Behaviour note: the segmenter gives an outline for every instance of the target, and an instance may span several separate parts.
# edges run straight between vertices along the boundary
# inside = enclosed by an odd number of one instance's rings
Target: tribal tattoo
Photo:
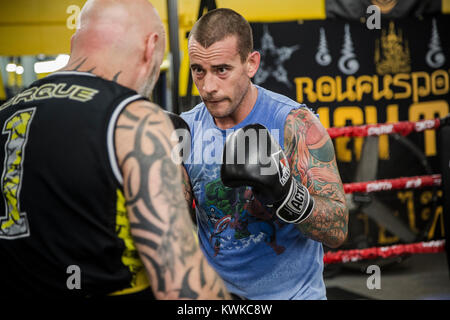
[[[71,64],[67,65],[67,68],[71,71],[79,71],[80,68],[84,65],[88,58],[86,57],[82,58],[80,58],[73,61]],[[72,67],[73,65],[73,69]]]
[[[285,127],[285,150],[293,176],[303,183],[308,189],[315,201],[315,209],[308,219],[298,225],[299,230],[305,235],[330,247],[334,248],[342,244],[347,235],[348,225],[348,210],[346,206],[343,186],[337,166],[332,142],[327,132],[315,115],[306,109],[302,108],[291,111],[286,120]]]
[[[75,59],[68,64],[62,69],[59,71],[74,71],[92,73],[97,69],[97,66],[94,66],[87,64],[88,60],[88,57],[80,57],[76,59]],[[117,83],[119,77],[122,72],[123,71],[119,71],[114,74],[114,75],[111,80],[112,81]],[[97,74],[98,76],[103,77],[103,75],[101,74]],[[86,66],[89,65],[89,67]]]
[[[121,113],[116,126],[116,152],[123,175],[124,194],[126,198],[132,236],[141,258],[148,272],[151,285],[156,297],[170,299],[220,299],[227,298],[228,294],[222,281],[206,261],[199,247],[183,194],[181,179],[182,175],[180,166],[174,163],[171,158],[171,151],[174,146],[170,140],[171,126],[170,121],[160,108],[148,102],[140,101],[131,104]]]

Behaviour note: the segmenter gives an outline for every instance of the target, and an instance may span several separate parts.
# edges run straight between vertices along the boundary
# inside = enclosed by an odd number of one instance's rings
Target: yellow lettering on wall
[[[326,102],[331,102],[336,100],[336,84],[333,78],[329,76],[322,76],[317,80],[316,85],[316,91],[319,101]]]
[[[443,217],[443,206],[439,206],[436,210],[434,215],[432,224],[428,233],[428,239],[432,239],[434,237],[437,224],[438,220],[440,221],[440,227],[441,235],[444,236],[445,236],[445,231]]]
[[[319,107],[317,110],[317,114],[319,115],[319,119],[321,123],[326,129],[330,128],[330,122],[329,111],[329,107]]]
[[[401,203],[406,203],[407,213],[410,228],[413,232],[418,233],[418,231],[416,227],[416,219],[415,215],[413,191],[399,191],[401,192],[397,192],[397,196]]]
[[[356,81],[356,88],[357,100],[361,102],[363,94],[366,93],[368,94],[372,92],[372,87],[373,89],[372,82],[372,77],[371,77],[367,75],[363,75],[359,77],[358,77]]]
[[[428,191],[426,191],[422,193],[420,197],[420,201],[422,205],[426,205],[430,203],[430,202],[433,198],[432,192]],[[431,208],[427,207],[424,207],[421,212],[420,217],[425,221],[429,220],[431,215]]]
[[[414,72],[411,74],[412,76],[413,99],[413,102],[417,102],[419,101],[419,97],[424,97],[430,94],[430,78],[427,72]],[[420,83],[424,83],[421,87]],[[420,79],[424,79],[421,82]]]
[[[294,79],[296,86],[296,94],[297,100],[300,104],[304,102],[304,93],[306,94],[308,103],[309,102],[314,102],[318,99],[314,91],[314,86],[313,81],[311,78],[305,77],[299,77]]]
[[[416,121],[421,120],[421,118],[430,120],[431,119],[435,119],[435,117],[443,118],[449,113],[449,109],[448,102],[444,100],[434,100],[436,101],[431,101],[412,104],[409,110],[409,121]],[[425,130],[424,134],[425,136],[425,156],[432,156],[436,155],[436,136],[434,128],[429,130]]]
[[[334,126],[339,127],[347,126],[347,120],[352,124],[349,125],[359,125],[363,124],[364,120],[364,116],[362,111],[360,107],[354,106],[342,106],[344,107],[339,107],[334,110],[333,118],[334,120]],[[337,160],[345,162],[352,162],[352,150],[348,149],[348,144],[351,138],[347,137],[339,137],[335,139],[336,152]],[[354,138],[354,150],[356,155],[358,159],[361,152],[363,138]]]
[[[362,101],[364,96],[371,97],[375,102],[382,99],[391,100],[412,99],[414,103],[419,102],[419,99],[433,95],[441,95],[448,94],[450,83],[448,71],[440,69],[430,73],[425,72],[399,73],[394,75],[388,74],[382,76],[378,75],[362,75],[357,77],[353,76],[336,76],[334,77],[326,75],[320,77],[315,81],[309,77],[298,77],[294,79],[296,86],[296,94],[298,102],[308,101],[313,102],[318,101],[323,102]]]
[[[394,76],[393,80],[393,84],[394,86],[403,88],[405,90],[402,92],[396,92],[394,95],[394,99],[406,99],[410,97],[411,95],[411,84],[406,80],[410,80],[410,74],[403,73],[399,73]]]
[[[429,240],[435,237],[435,232],[438,220],[440,221],[440,226],[441,236],[445,236],[445,231],[443,217],[443,206],[438,206],[434,212],[433,218],[432,216],[431,208],[427,207],[424,208],[421,213],[421,218],[425,221],[430,219],[434,219],[433,220],[427,235],[428,239]],[[434,200],[432,191],[426,191],[421,194],[420,199],[421,204],[426,205],[430,204]],[[438,190],[436,196],[441,199],[443,194],[442,190]]]
[[[449,91],[449,78],[448,73],[444,70],[437,70],[431,74],[431,90],[434,95],[443,95],[448,93]]]
[[[366,124],[377,124],[377,110],[375,106],[366,106],[365,109],[365,114]]]
[[[397,242],[400,240],[399,237],[398,237],[394,235],[390,236],[386,235],[386,231],[385,227],[379,225],[378,236],[378,244],[382,245],[387,244],[389,244]],[[398,212],[396,210],[395,215],[396,216],[398,216]]]
[[[340,102],[345,100],[350,101],[355,101],[356,99],[356,92],[352,89],[355,87],[356,81],[355,77],[354,76],[350,76],[346,77],[346,91],[342,93],[342,80],[341,76],[336,76],[336,83],[337,101]]]
[[[383,76],[382,80],[383,82],[383,88],[380,92],[379,85],[380,78],[378,75],[374,75],[373,78],[373,98],[376,102],[377,101],[383,98],[388,100],[392,99],[393,95],[393,91],[389,88],[392,83],[392,76],[388,74],[388,75]]]

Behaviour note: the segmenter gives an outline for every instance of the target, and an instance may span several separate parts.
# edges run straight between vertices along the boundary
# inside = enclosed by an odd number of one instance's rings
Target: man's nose
[[[217,83],[215,78],[213,74],[209,73],[207,74],[206,74],[203,82],[203,86],[202,87],[205,92],[205,93],[209,94],[213,93],[217,91]]]

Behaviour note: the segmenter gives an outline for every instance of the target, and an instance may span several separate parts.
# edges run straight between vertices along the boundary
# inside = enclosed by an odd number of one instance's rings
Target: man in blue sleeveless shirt
[[[207,13],[195,24],[190,34],[188,47],[192,76],[203,102],[180,116],[188,123],[192,137],[191,148],[184,160],[185,197],[190,204],[194,199],[200,244],[208,260],[224,280],[230,292],[247,299],[327,299],[323,276],[323,244],[333,248],[342,244],[347,234],[348,215],[342,184],[336,163],[333,145],[326,131],[317,118],[310,110],[286,97],[252,84],[251,79],[258,70],[261,55],[253,49],[252,32],[249,24],[242,16],[230,9],[217,9]],[[254,175],[248,166],[223,165],[224,144],[231,150],[237,132],[246,133],[255,128],[256,123],[258,128],[270,133],[272,147],[278,148],[280,157],[275,160],[278,170],[266,175]],[[246,158],[261,153],[258,143],[250,145],[254,153],[247,151]],[[267,198],[277,199],[276,204]]]

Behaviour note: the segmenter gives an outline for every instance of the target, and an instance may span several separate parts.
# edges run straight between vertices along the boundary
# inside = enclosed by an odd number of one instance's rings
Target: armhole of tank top
[[[292,110],[296,109],[298,108],[292,107],[294,108],[290,108],[287,112],[285,111],[284,111],[280,114],[279,112],[275,118],[276,124],[275,128],[281,128],[280,133],[279,131],[280,137],[280,145],[283,151],[285,151],[284,141],[285,137],[284,137],[286,121],[289,114]]]
[[[136,94],[127,98],[123,100],[114,108],[108,123],[107,130],[107,151],[111,169],[114,176],[119,184],[123,186],[123,177],[120,170],[117,159],[115,151],[115,139],[114,134],[116,123],[120,114],[126,106],[135,101],[143,99],[144,97],[138,94]]]

